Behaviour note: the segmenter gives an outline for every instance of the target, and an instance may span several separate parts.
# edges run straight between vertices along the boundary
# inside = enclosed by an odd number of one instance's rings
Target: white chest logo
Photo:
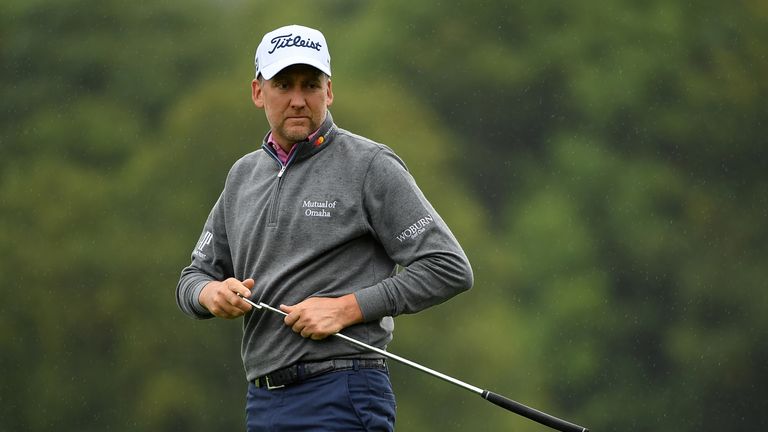
[[[308,217],[326,217],[328,218],[333,217],[333,212],[336,208],[337,204],[337,201],[320,201],[304,200],[302,204],[303,214]]]

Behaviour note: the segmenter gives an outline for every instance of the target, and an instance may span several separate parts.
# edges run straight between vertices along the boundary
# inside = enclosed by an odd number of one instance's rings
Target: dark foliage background
[[[768,428],[766,313],[768,184],[764,129],[768,121],[768,4],[760,1],[648,1],[516,2],[489,0],[458,3],[348,0],[262,2],[199,0],[175,1],[6,0],[0,7],[0,352],[0,431],[173,431],[242,430],[245,387],[239,356],[239,322],[189,320],[176,309],[173,289],[232,161],[256,147],[267,128],[263,113],[251,106],[252,55],[262,34],[283,24],[300,23],[322,29],[330,43],[334,68],[334,118],[343,127],[390,145],[400,154],[464,246],[475,267],[477,288],[446,304],[414,316],[399,317],[393,352],[599,431],[754,431]],[[545,428],[499,409],[449,385],[400,366],[393,366],[401,431],[498,430],[539,431]]]

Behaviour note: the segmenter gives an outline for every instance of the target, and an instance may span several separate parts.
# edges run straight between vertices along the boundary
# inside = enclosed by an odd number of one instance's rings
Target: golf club
[[[357,340],[340,333],[335,333],[334,336],[370,351],[374,352],[448,382],[479,395],[484,399],[498,406],[554,429],[564,432],[588,432],[588,429],[566,421],[512,400],[491,391],[482,389],[399,356]],[[288,314],[263,302],[256,303],[238,294],[244,300],[256,309],[265,309],[284,316]]]

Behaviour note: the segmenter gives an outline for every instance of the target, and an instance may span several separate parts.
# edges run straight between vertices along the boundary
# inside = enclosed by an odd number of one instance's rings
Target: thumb
[[[251,291],[255,284],[254,280],[250,278],[247,279],[241,282],[242,286],[246,288],[248,292],[240,293],[246,297],[246,298],[250,298],[252,294]]]

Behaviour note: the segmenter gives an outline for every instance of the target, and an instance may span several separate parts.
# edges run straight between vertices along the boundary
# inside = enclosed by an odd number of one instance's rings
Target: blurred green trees
[[[242,430],[245,387],[239,356],[239,322],[189,320],[176,310],[173,288],[232,162],[258,145],[268,126],[249,98],[253,51],[263,33],[282,24],[301,23],[323,29],[331,47],[334,69],[334,117],[341,126],[389,145],[398,152],[467,250],[478,278],[475,289],[446,304],[414,316],[398,317],[393,352],[597,430],[760,430],[766,427],[766,317],[768,182],[763,128],[768,122],[768,8],[762,2],[583,2],[576,4],[487,1],[446,4],[329,0],[322,2],[150,2],[10,0],[0,5],[0,269],[3,297],[0,310],[0,430]],[[401,430],[545,430],[453,387],[403,367],[392,366]]]

